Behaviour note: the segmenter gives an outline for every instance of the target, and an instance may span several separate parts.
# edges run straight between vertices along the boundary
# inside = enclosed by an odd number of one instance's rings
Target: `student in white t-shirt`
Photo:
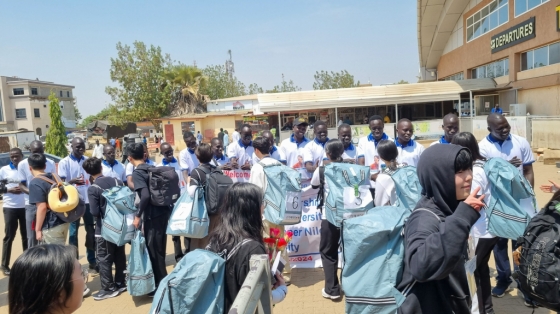
[[[424,150],[424,146],[411,139],[414,132],[414,128],[412,122],[408,119],[405,118],[398,121],[397,126],[397,139],[396,137],[395,142],[398,152],[398,156],[397,161],[399,164],[412,166],[416,167],[420,158],[420,157]]]
[[[380,158],[386,166],[385,170],[379,173],[376,183],[376,189],[375,193],[374,204],[376,207],[381,206],[389,206],[395,204],[397,198],[395,184],[390,174],[402,166],[397,161],[399,154],[397,146],[393,141],[383,140],[379,142],[377,149]]]
[[[313,128],[314,133],[315,137],[314,140],[307,144],[303,150],[303,156],[305,167],[309,173],[313,173],[318,166],[322,165],[322,163],[324,152],[324,147],[326,143],[329,140],[328,135],[328,129],[326,124],[323,120],[319,120],[314,123]]]
[[[352,130],[350,125],[342,123],[338,128],[338,139],[343,143],[344,147],[344,152],[342,155],[343,160],[348,163],[351,163],[361,165],[365,165],[364,153],[360,147],[356,146],[352,143]],[[328,165],[330,162],[325,153],[323,155],[323,165]]]
[[[493,313],[492,288],[490,280],[490,270],[488,264],[492,251],[499,239],[493,235],[488,230],[488,220],[484,207],[479,211],[480,217],[471,229],[471,233],[474,237],[476,247],[475,251],[476,259],[476,269],[474,273],[476,280],[478,298],[473,301],[473,313],[479,313],[479,309],[483,308],[485,313]],[[458,145],[469,149],[472,155],[474,163],[473,170],[473,178],[471,187],[471,191],[474,191],[480,187],[479,195],[484,195],[484,203],[488,204],[492,198],[491,191],[491,185],[483,169],[486,158],[481,156],[476,138],[470,132],[462,132],[453,137],[452,144]]]
[[[320,252],[323,265],[323,269],[325,277],[325,285],[322,291],[322,297],[329,299],[339,299],[341,296],[341,289],[338,278],[338,252],[340,236],[340,229],[324,218],[321,223],[321,227]],[[325,153],[331,162],[343,162],[344,144],[338,139],[328,140],[325,146]],[[311,186],[315,189],[320,188],[321,183],[320,172],[320,168],[317,168],[313,174],[311,181]],[[324,192],[323,199],[326,199],[329,190],[326,181],[324,183]]]
[[[106,145],[103,149],[103,156],[104,158],[101,163],[102,167],[102,175],[106,177],[110,177],[115,178],[122,181],[122,182],[126,183],[126,171],[124,165],[120,163],[116,160],[115,148],[110,145]]]
[[[384,124],[383,119],[380,115],[375,115],[370,117],[369,122],[369,127],[372,133],[367,136],[360,138],[358,145],[364,153],[365,161],[365,165],[370,167],[372,192],[374,193],[375,187],[375,181],[379,172],[381,168],[382,161],[381,161],[377,152],[377,147],[378,143],[382,140],[393,140],[384,131]]]
[[[304,136],[307,130],[308,124],[306,120],[302,118],[296,118],[293,123],[293,134],[288,138],[282,141],[279,149],[280,157],[280,161],[289,167],[297,170],[303,168],[304,168],[303,157],[303,150],[306,145],[311,141]]]
[[[209,163],[217,167],[222,170],[232,170],[230,159],[230,158],[225,155],[224,152],[224,148],[222,142],[219,138],[213,138],[211,141],[211,148],[213,155],[212,161]],[[228,134],[224,134],[225,136]]]
[[[459,132],[459,120],[458,116],[452,113],[450,113],[443,117],[443,121],[442,128],[444,132],[444,135],[440,137],[440,139],[430,144],[430,146],[438,144],[450,144],[453,138],[453,136]]]
[[[255,153],[260,161],[260,163],[254,164],[251,170],[249,182],[259,187],[264,195],[268,184],[264,169],[261,163],[265,165],[272,165],[276,164],[281,165],[281,163],[270,156],[270,148],[272,143],[266,137],[258,136],[253,142],[253,146],[255,149]],[[263,231],[264,237],[269,237],[270,228],[276,228],[280,230],[280,237],[283,237],[285,229],[283,225],[277,225],[263,218]],[[291,268],[286,250],[282,251],[283,258],[286,262],[283,274],[285,281],[289,283],[291,280]]]
[[[228,151],[227,154],[230,159],[231,163],[233,169],[251,170],[252,161],[252,157],[254,150],[252,143],[252,138],[253,136],[251,126],[248,124],[244,124],[241,129],[240,135],[240,139],[231,143],[228,147]]]
[[[190,181],[190,175],[192,171],[200,164],[195,154],[195,151],[198,145],[197,140],[193,133],[189,131],[185,131],[183,135],[183,139],[187,147],[181,151],[179,156],[179,160],[184,179],[185,179],[188,185]]]
[[[487,118],[489,135],[479,142],[479,148],[481,156],[487,159],[494,158],[502,158],[517,167],[531,185],[534,186],[534,179],[533,164],[535,161],[530,145],[525,138],[510,133],[511,127],[505,116],[500,114],[492,113]],[[498,274],[497,279],[497,283],[492,292],[493,296],[501,297],[509,290],[509,286],[511,282],[510,278],[512,273],[508,253],[508,239],[501,238],[496,245],[494,249],[494,255]],[[525,300],[530,306],[532,302],[526,295]],[[512,241],[513,247],[517,247],[515,241]]]

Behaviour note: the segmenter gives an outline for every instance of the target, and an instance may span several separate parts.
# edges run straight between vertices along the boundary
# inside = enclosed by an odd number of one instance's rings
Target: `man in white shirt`
[[[252,138],[253,136],[251,126],[247,124],[244,124],[241,129],[240,136],[241,138],[237,141],[233,141],[228,147],[228,157],[230,158],[232,169],[251,170],[252,157],[254,150],[252,143]]]
[[[182,171],[178,161],[174,156],[174,151],[171,145],[165,142],[160,145],[160,151],[163,158],[161,162],[156,165],[156,167],[166,166],[174,168],[179,178],[179,185],[182,195],[186,190],[187,184],[183,177]]]
[[[511,128],[505,116],[495,113],[491,113],[487,118],[489,135],[479,142],[480,154],[487,159],[492,158],[502,158],[517,167],[531,185],[534,186],[534,174],[532,165],[535,161],[530,145],[526,139],[510,133]],[[508,253],[508,239],[500,239],[494,248],[494,255],[498,274],[497,279],[497,285],[492,290],[492,295],[499,297],[503,296],[509,289],[511,272],[510,263]],[[532,302],[527,296],[524,300],[529,304]],[[516,241],[512,241],[512,247],[516,249]]]
[[[126,180],[128,187],[132,190],[134,190],[134,184],[132,175],[135,168],[133,164],[130,161],[126,166],[125,170]],[[147,146],[145,143],[142,143],[144,148],[144,154],[145,158],[144,163],[151,166],[156,166],[155,162],[149,159],[149,156]]]
[[[450,144],[455,134],[459,133],[459,118],[454,113],[450,113],[443,117],[443,121],[442,128],[444,132],[444,135],[440,137],[440,139],[430,144],[430,146],[437,144]]]
[[[397,124],[397,133],[398,135],[395,141],[396,147],[397,145],[398,155],[397,162],[400,164],[412,166],[416,167],[420,158],[420,157],[424,150],[424,147],[412,139],[412,136],[414,132],[414,128],[412,122],[408,119],[405,118],[400,120]]]
[[[75,186],[78,191],[81,200],[85,202],[86,210],[83,219],[86,232],[86,254],[90,269],[94,270],[97,268],[95,254],[95,239],[94,220],[90,210],[87,190],[90,185],[89,176],[82,167],[83,163],[87,158],[84,154],[85,150],[85,144],[82,138],[76,137],[73,140],[71,145],[72,151],[69,156],[65,157],[59,162],[58,171],[59,177],[64,181]],[[69,233],[69,244],[76,247],[77,256],[79,256],[78,235],[78,231],[81,219],[70,224]]]
[[[370,167],[371,179],[370,177],[371,183],[370,181],[373,191],[375,188],[375,181],[383,163],[380,158],[377,152],[377,147],[378,143],[382,140],[394,140],[384,133],[384,124],[383,119],[380,115],[375,115],[369,118],[369,127],[372,133],[359,139],[358,147],[364,152],[365,164]]]
[[[315,137],[314,140],[307,144],[303,150],[303,156],[305,167],[309,173],[313,173],[318,166],[322,165],[322,162],[324,154],[324,147],[327,141],[329,140],[328,135],[328,129],[326,124],[323,120],[319,120],[314,123],[313,129]]]
[[[190,179],[190,173],[200,164],[195,154],[195,151],[197,147],[197,140],[193,133],[189,131],[185,131],[183,135],[183,139],[187,147],[181,151],[179,157],[179,161],[183,175],[184,180],[186,180],[188,186]]]
[[[97,157],[95,158],[103,159],[104,147],[104,145],[99,144],[99,140],[96,140],[96,144],[95,145],[92,153],[92,157]],[[109,146],[108,144],[107,146]]]
[[[20,233],[24,252],[28,247],[26,228],[26,213],[25,206],[27,195],[23,193],[19,186],[19,176],[17,168],[23,157],[22,151],[18,148],[12,148],[9,153],[11,162],[0,169],[0,181],[2,181],[4,225],[5,234],[3,242],[1,268],[2,271],[7,277],[10,273],[10,265],[12,245],[17,233],[19,222]]]
[[[260,161],[260,163],[254,164],[251,170],[249,182],[254,184],[261,188],[264,196],[268,182],[263,166],[261,164],[267,165],[282,164],[270,156],[271,142],[266,138],[260,136],[253,141],[253,145],[255,148],[255,153]],[[280,230],[280,237],[284,237],[284,226],[272,223],[263,218],[263,229],[264,237],[269,237],[270,228],[276,228]],[[283,276],[286,282],[289,283],[291,279],[291,269],[285,248],[282,253],[283,254],[283,258],[286,262],[283,272]]]
[[[232,134],[232,142],[236,142],[240,140],[240,133],[239,133],[237,128],[235,128],[233,133]]]
[[[262,131],[261,136],[267,139],[268,139],[271,144],[270,157],[278,161],[280,161],[280,154],[278,149],[276,145],[275,144],[275,138],[272,132],[270,131]],[[253,160],[253,164],[257,163],[260,161],[257,156],[256,153],[253,153],[252,160]]]
[[[222,170],[230,170],[232,169],[230,161],[230,158],[226,156],[223,152],[223,146],[222,142],[223,141],[218,138],[213,138],[211,141],[211,149],[213,154],[213,158],[211,162],[209,163],[217,167]],[[228,134],[223,134],[226,135]]]
[[[346,162],[361,165],[365,165],[364,153],[360,147],[356,146],[352,143],[352,130],[350,125],[342,123],[338,128],[338,139],[343,143],[344,147],[344,152],[342,156],[344,162]],[[327,165],[331,162],[327,157],[325,152],[323,155],[323,165]]]
[[[35,246],[37,243],[35,232],[32,226],[34,220],[36,216],[36,206],[29,204],[27,196],[25,200],[26,221],[27,243],[28,248]],[[20,181],[19,188],[27,195],[29,195],[29,190],[28,185],[34,177],[30,169],[27,158],[18,163],[18,176]],[[41,141],[35,140],[30,143],[30,154],[44,154],[44,147]],[[45,173],[51,173],[56,172],[56,166],[53,160],[46,158],[46,166]]]
[[[293,134],[288,138],[282,141],[279,150],[280,157],[280,161],[289,167],[296,169],[304,168],[303,159],[303,149],[310,141],[304,136],[307,130],[308,124],[306,120],[302,118],[298,118],[293,121]]]
[[[116,160],[115,148],[109,145],[106,145],[103,150],[104,159],[102,162],[102,175],[106,177],[111,177],[120,180],[124,183],[126,183],[126,171],[124,165],[120,163]]]

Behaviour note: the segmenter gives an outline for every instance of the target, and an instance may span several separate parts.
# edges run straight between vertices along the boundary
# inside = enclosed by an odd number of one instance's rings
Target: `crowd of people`
[[[209,235],[202,239],[172,237],[175,259],[177,263],[194,249],[206,249],[216,252],[230,250],[243,241],[248,240],[226,263],[225,293],[226,313],[233,303],[249,271],[249,260],[252,254],[267,254],[263,239],[271,228],[278,228],[283,236],[284,228],[263,218],[263,195],[268,183],[262,167],[274,164],[283,164],[300,172],[302,186],[321,187],[320,167],[333,163],[346,162],[370,167],[370,190],[376,207],[395,205],[396,192],[391,173],[404,166],[415,166],[423,189],[421,200],[416,207],[430,209],[411,215],[405,230],[405,268],[399,290],[417,281],[400,310],[404,313],[493,313],[492,297],[503,297],[512,282],[507,239],[498,238],[489,233],[483,206],[491,197],[488,180],[479,165],[491,158],[502,158],[515,165],[530,183],[535,184],[532,165],[535,160],[528,142],[523,138],[513,134],[505,116],[493,112],[488,117],[488,136],[478,140],[469,132],[459,132],[459,119],[450,113],[443,118],[442,127],[444,134],[427,149],[413,139],[414,127],[409,119],[397,121],[395,140],[385,133],[384,118],[376,115],[367,120],[371,133],[357,140],[352,140],[352,127],[344,121],[337,126],[337,139],[329,139],[327,125],[319,120],[313,124],[313,140],[305,137],[309,123],[300,117],[292,121],[292,134],[276,146],[274,134],[267,130],[255,138],[250,125],[244,124],[232,134],[233,141],[223,129],[208,143],[203,143],[201,133],[184,132],[183,137],[186,147],[177,155],[170,143],[160,142],[161,163],[151,161],[145,143],[128,144],[124,153],[129,161],[126,166],[115,159],[115,145],[105,145],[100,156],[90,158],[84,157],[85,143],[81,138],[73,138],[70,154],[61,161],[56,170],[53,162],[45,157],[41,141],[30,144],[31,155],[26,159],[18,148],[10,150],[11,164],[0,169],[0,179],[10,182],[4,186],[4,211],[6,226],[1,267],[5,275],[10,275],[10,313],[74,312],[80,305],[82,297],[91,293],[86,285],[87,271],[100,273],[101,290],[93,294],[95,301],[115,297],[127,290],[125,279],[126,257],[124,248],[105,240],[100,234],[107,203],[101,192],[114,186],[126,185],[138,195],[138,209],[134,215],[133,225],[143,231],[157,286],[167,274],[165,259],[168,235],[166,229],[173,207],[158,207],[150,204],[149,167],[172,166],[178,175],[181,192],[193,194],[197,186],[204,185],[209,170],[250,170],[249,182],[234,184],[229,188],[218,213],[210,215]],[[49,209],[47,197],[51,185],[37,177],[55,178],[50,173],[57,173],[62,180],[76,187],[86,208],[82,219],[87,239],[82,245],[78,242],[79,220],[69,224]],[[340,229],[323,219],[321,226],[320,250],[325,279],[322,297],[337,300],[344,294],[337,275]],[[471,301],[463,263],[456,262],[463,256],[471,230],[475,237],[477,298]],[[286,295],[292,278],[289,262],[281,273],[275,274],[275,302],[280,302]],[[19,223],[24,252],[10,269],[10,251]],[[498,275],[496,287],[491,287],[488,263],[492,250],[495,256]],[[89,267],[83,270],[77,261],[78,249],[84,246]],[[525,295],[525,305],[532,307],[538,305]],[[534,207],[526,212],[535,215]]]

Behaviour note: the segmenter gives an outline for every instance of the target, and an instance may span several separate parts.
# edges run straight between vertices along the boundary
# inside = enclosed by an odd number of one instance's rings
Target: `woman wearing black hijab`
[[[469,314],[471,309],[471,300],[465,268],[465,263],[468,259],[467,246],[470,229],[480,216],[479,211],[483,205],[482,200],[483,196],[476,198],[479,188],[471,193],[472,171],[473,159],[468,149],[451,144],[449,145],[434,145],[423,152],[418,164],[417,171],[420,182],[423,188],[422,197],[405,225],[405,264],[402,281],[399,285],[399,291],[410,289],[405,301],[399,309],[400,314],[427,314],[444,313]]]

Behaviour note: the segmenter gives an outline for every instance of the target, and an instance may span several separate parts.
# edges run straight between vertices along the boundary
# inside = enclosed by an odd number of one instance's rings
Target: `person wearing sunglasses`
[[[14,263],[8,285],[9,313],[13,314],[34,313],[38,314],[49,313],[74,313],[81,307],[83,298],[82,294],[88,279],[88,273],[86,268],[82,268],[76,257],[76,247],[56,244],[46,244],[29,248]]]

